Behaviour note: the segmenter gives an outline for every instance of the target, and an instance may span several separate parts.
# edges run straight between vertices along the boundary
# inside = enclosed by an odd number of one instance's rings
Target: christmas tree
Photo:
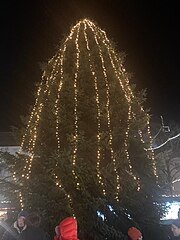
[[[11,162],[10,166],[17,188],[15,192],[18,196],[22,208],[39,211],[43,214],[51,228],[66,216],[76,216],[78,220],[80,239],[126,239],[127,228],[135,224],[146,232],[148,231],[148,226],[158,222],[162,211],[157,183],[156,167],[154,160],[154,155],[151,144],[152,140],[150,135],[149,116],[142,106],[144,100],[141,94],[134,94],[134,87],[129,84],[129,76],[123,65],[123,56],[117,52],[104,31],[87,18],[76,24],[71,30],[69,35],[62,43],[58,51],[45,68],[38,89],[35,102],[22,140],[21,151]]]

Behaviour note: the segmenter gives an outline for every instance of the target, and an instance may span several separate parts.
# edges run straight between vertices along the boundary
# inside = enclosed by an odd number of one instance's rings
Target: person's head
[[[18,214],[17,223],[17,224],[19,228],[23,228],[25,225],[25,219],[27,218],[28,214],[28,212],[26,211],[22,211]]]
[[[171,230],[172,230],[174,236],[180,236],[180,219],[177,219],[173,221],[171,226]]]
[[[137,228],[133,227],[132,227],[128,229],[128,236],[133,240],[142,240],[142,234]]]
[[[32,213],[28,215],[26,219],[27,226],[30,226],[39,227],[41,223],[41,218],[38,214],[34,213]]]

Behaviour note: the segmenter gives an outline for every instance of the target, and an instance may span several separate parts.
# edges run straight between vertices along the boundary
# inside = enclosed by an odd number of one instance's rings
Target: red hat
[[[142,234],[137,228],[133,227],[130,227],[132,228],[129,228],[128,232],[128,236],[133,240],[138,240],[141,236],[142,238]]]
[[[77,233],[77,221],[76,219],[72,217],[67,217],[69,218],[65,218],[60,224],[60,231],[61,239],[64,240],[78,240]]]

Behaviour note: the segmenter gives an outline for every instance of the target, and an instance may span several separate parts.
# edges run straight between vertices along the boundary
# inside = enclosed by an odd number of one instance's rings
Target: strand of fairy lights
[[[74,34],[74,31],[76,27],[75,25],[71,30],[70,34],[66,39],[64,43],[63,49],[59,51],[61,54],[57,56],[56,62],[58,62],[57,66],[59,67],[60,66],[60,81],[58,85],[57,97],[55,103],[55,107],[56,123],[56,136],[58,148],[58,150],[60,149],[60,145],[59,128],[59,107],[60,93],[62,88],[63,82],[63,68],[64,56],[66,51],[67,45],[66,45],[68,41],[72,39],[72,35]],[[59,71],[56,71],[56,75],[54,76],[54,80],[59,72]],[[54,55],[53,59],[55,57]],[[55,69],[54,67],[53,69]],[[53,82],[54,84],[54,81]]]
[[[141,130],[139,129],[138,133],[140,137],[141,142],[144,144],[145,142],[143,138],[143,135]]]
[[[20,190],[18,195],[21,208],[22,211],[24,207],[23,200],[22,193]],[[16,172],[14,170],[13,174],[13,178],[14,182],[17,182]]]
[[[58,180],[58,176],[54,173],[53,175],[55,179],[55,185],[63,191],[65,196],[66,197],[72,212],[72,215],[75,216],[75,211],[74,211],[72,199],[70,194],[66,192],[65,188],[63,187],[61,182],[59,178]]]
[[[66,53],[67,44],[72,38],[73,35],[78,25],[75,25],[71,30],[70,34],[66,39],[64,43],[64,45],[60,59],[60,72],[61,76],[60,85],[59,83],[57,98],[55,103],[56,115],[56,135],[58,143],[58,149],[60,149],[60,145],[59,130],[59,118],[58,120],[59,112],[59,104],[60,92],[62,87],[63,75],[63,66],[65,51]],[[70,195],[71,194],[68,194],[62,186],[60,179],[58,179],[58,177],[55,173],[54,176],[56,180],[56,186],[64,190],[65,195],[69,203],[69,205],[72,211],[73,216],[75,216],[75,214],[74,210],[72,206],[72,199]],[[56,165],[57,167],[57,162]],[[75,170],[74,173],[75,175]]]
[[[103,181],[102,180],[100,169],[101,154],[100,137],[101,130],[100,111],[99,93],[98,89],[97,78],[95,71],[92,64],[91,57],[90,49],[88,40],[86,31],[87,27],[87,25],[85,21],[84,23],[84,37],[86,42],[86,46],[88,53],[89,58],[89,62],[91,73],[93,77],[94,81],[94,86],[96,97],[97,116],[97,151],[97,162],[96,166],[97,172],[97,176],[99,183],[102,187],[103,194],[105,195],[106,193]]]
[[[59,82],[58,85],[57,97],[55,103],[55,107],[56,123],[56,135],[57,143],[58,151],[60,148],[60,144],[59,129],[59,107],[60,93],[62,88],[63,82],[63,57],[66,49],[66,45],[64,45],[63,53],[61,54],[60,61],[60,71],[61,77]]]
[[[151,156],[148,157],[151,159],[152,159],[153,168],[154,174],[156,178],[157,179],[158,179],[157,170],[155,161],[155,157],[154,150],[152,148],[153,141],[152,137],[150,133],[150,121],[149,123],[150,119],[150,117],[148,114],[147,118],[147,122],[148,126],[147,124],[148,133],[150,140],[150,148],[153,150],[150,151],[151,155]]]
[[[54,59],[54,62],[56,63],[52,64],[52,69],[51,74],[49,78],[50,79],[48,79],[51,84],[52,85],[53,85],[55,80],[56,80],[56,77],[59,73],[58,68],[60,64],[59,58],[60,58],[59,54],[58,54],[56,59]],[[50,96],[51,90],[51,88],[49,88],[48,92],[48,96]]]
[[[29,179],[29,176],[31,172],[32,163],[34,156],[34,151],[36,143],[37,135],[37,128],[39,123],[40,117],[40,115],[42,111],[43,105],[44,107],[43,103],[40,103],[36,112],[36,118],[33,129],[33,135],[31,139],[32,144],[31,145],[28,150],[29,154],[30,152],[30,157],[27,157],[26,162],[26,164],[23,170],[23,172],[22,177],[26,177],[26,179]],[[24,173],[27,168],[27,172],[26,174]]]
[[[76,174],[75,169],[77,154],[78,136],[78,117],[77,113],[78,103],[78,93],[77,82],[79,71],[79,63],[80,53],[78,41],[79,37],[80,26],[80,22],[77,26],[77,33],[75,41],[76,51],[76,71],[74,77],[74,103],[75,101],[74,111],[75,123],[74,121],[75,126],[74,139],[74,148],[73,152],[72,169],[72,173],[75,179],[76,183],[76,187],[79,188],[79,184],[77,175]]]
[[[57,141],[58,149],[60,149],[60,145],[59,128],[59,104],[60,96],[60,92],[62,88],[63,76],[64,70],[63,72],[63,67],[64,57],[66,50],[68,41],[72,39],[72,35],[74,34],[74,29],[75,31],[76,26],[72,28],[70,34],[66,39],[64,43],[63,49],[62,49],[60,57],[58,55],[59,62],[61,62],[57,65],[60,66],[60,75],[61,75],[60,79],[60,83],[58,85],[58,90],[57,97],[55,103],[55,107],[56,123],[56,137]]]
[[[23,135],[21,144],[20,148],[19,153],[22,151],[24,144],[26,136],[27,136],[28,130],[30,127],[31,122],[34,115],[34,113],[36,110],[37,105],[38,101],[38,98],[36,98],[36,100],[30,116],[27,127],[26,128],[25,134]],[[41,81],[40,85],[37,92],[37,96],[39,96],[42,89],[42,86],[43,82]]]
[[[139,128],[138,133],[140,137],[140,141],[144,144],[145,142],[143,138],[142,132]],[[140,183],[140,179],[138,177],[139,181]],[[140,191],[140,188],[139,189]]]
[[[22,174],[22,177],[26,176],[26,179],[29,179],[29,176],[31,172],[32,162],[34,158],[34,150],[36,142],[37,136],[37,129],[40,117],[40,114],[42,110],[43,106],[43,105],[41,102],[36,113],[36,120],[34,125],[35,125],[33,129],[33,136],[31,140],[32,140],[32,146],[27,150],[29,150],[28,152],[30,153],[30,157],[28,157],[26,161],[27,165],[26,164],[23,170],[25,171],[27,167],[27,172],[26,174]]]
[[[24,207],[22,194],[20,191],[19,196],[20,200],[19,200],[21,208],[22,211]]]
[[[58,88],[57,97],[55,102],[55,106],[56,124],[56,135],[58,147],[59,151],[60,149],[60,145],[59,128],[59,107],[60,93],[62,88],[63,82],[63,67],[64,57],[66,50],[67,46],[66,45],[68,41],[72,38],[73,30],[72,28],[70,35],[65,39],[64,46],[62,52],[61,50],[60,60],[59,58],[60,64],[60,76],[61,74],[59,85],[58,83]],[[74,210],[72,206],[72,200],[70,194],[68,194],[62,186],[61,180],[57,178],[59,177],[54,173],[55,181],[56,186],[63,190],[66,197],[69,203],[69,205],[72,211],[72,212],[74,216]],[[57,168],[57,164],[56,162],[56,166]]]
[[[111,155],[111,157],[114,167],[114,171],[116,175],[116,181],[117,185],[116,187],[117,191],[115,194],[115,198],[118,202],[119,201],[118,192],[119,194],[120,186],[120,178],[117,169],[116,164],[116,160],[114,156],[114,152],[112,146],[112,140],[113,140],[111,127],[111,123],[109,107],[110,101],[110,93],[108,79],[106,70],[105,65],[104,59],[102,54],[102,50],[97,38],[97,34],[91,23],[87,19],[86,21],[87,23],[91,29],[94,35],[94,38],[96,43],[99,50],[99,54],[101,61],[103,72],[104,77],[105,81],[106,89],[106,96],[107,100],[106,104],[107,112],[107,122],[109,133],[109,143]]]

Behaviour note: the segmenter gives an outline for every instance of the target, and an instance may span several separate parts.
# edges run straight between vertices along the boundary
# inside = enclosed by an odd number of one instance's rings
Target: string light
[[[101,136],[100,138],[101,132],[101,124],[100,117],[101,113],[100,109],[99,94],[98,86],[97,81],[97,76],[94,68],[92,63],[91,56],[91,50],[89,46],[86,30],[87,29],[87,25],[85,21],[84,22],[84,36],[86,43],[86,47],[88,51],[89,61],[90,68],[92,76],[94,80],[94,87],[96,96],[96,100],[97,116],[97,162],[96,166],[97,172],[97,176],[99,183],[102,187],[102,191],[105,196],[106,192],[102,178],[100,170],[101,152],[101,148],[100,144]]]
[[[21,191],[19,191],[18,195],[19,199],[20,207],[21,205],[21,209],[22,211],[24,207],[22,195]],[[15,182],[17,182],[16,172],[14,171],[12,176],[13,176],[14,183]]]
[[[75,181],[78,189],[80,184],[79,184],[77,175],[76,174],[75,168],[77,155],[78,137],[78,117],[77,113],[78,103],[78,90],[77,83],[79,71],[79,61],[80,53],[78,41],[79,37],[80,23],[77,26],[77,33],[75,41],[76,49],[76,71],[74,77],[74,100],[75,104],[74,109],[74,116],[75,120],[74,125],[75,125],[74,142],[73,159],[72,164],[73,166],[72,173],[75,178]]]
[[[19,197],[20,201],[19,199],[20,203],[21,209],[22,211],[24,207],[23,201],[22,194],[23,193],[19,192]]]

